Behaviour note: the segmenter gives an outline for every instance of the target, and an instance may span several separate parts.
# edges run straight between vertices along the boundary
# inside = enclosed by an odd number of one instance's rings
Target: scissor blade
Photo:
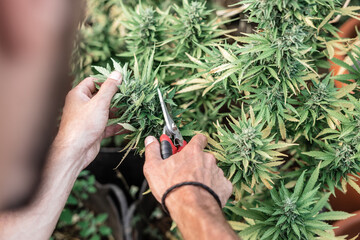
[[[168,111],[168,109],[163,99],[163,97],[159,88],[157,88],[158,93],[161,106],[166,125],[164,129],[168,133],[174,138],[174,142],[175,146],[183,146],[183,138],[180,132],[170,115]]]
[[[167,108],[163,99],[162,93],[161,92],[159,88],[157,88],[158,93],[161,106],[163,114],[168,131],[173,132],[172,130],[172,126],[173,120],[171,118]]]

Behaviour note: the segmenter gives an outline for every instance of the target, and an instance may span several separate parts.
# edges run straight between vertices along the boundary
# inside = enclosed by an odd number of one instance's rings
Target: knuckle
[[[201,142],[205,142],[206,141],[207,143],[207,137],[205,135],[201,134],[197,134],[196,136]]]
[[[207,153],[208,158],[214,162],[215,163],[216,163],[216,159],[214,155],[211,153]]]
[[[68,94],[66,96],[66,101],[70,101],[72,99],[77,95],[79,91],[78,87],[76,87],[74,88],[68,92]]]
[[[192,146],[188,146],[190,147],[186,149],[186,153],[187,152],[191,154],[198,154],[200,152],[200,148],[198,147],[196,146],[198,145],[190,145]]]
[[[145,176],[149,176],[151,167],[151,164],[147,162],[146,161],[143,168],[143,172]]]
[[[205,155],[205,157],[208,163],[209,162],[212,166],[216,166],[216,159],[213,154],[209,153],[204,153]]]
[[[107,86],[107,87],[115,85],[116,87],[118,85],[117,81],[115,79],[109,78],[104,82],[103,86],[104,85]]]
[[[221,176],[225,178],[224,171],[222,169],[218,167],[218,171]],[[228,181],[228,180],[227,179],[227,181]]]
[[[233,187],[232,183],[228,180],[227,181],[227,187],[230,193],[230,195],[233,189]]]
[[[75,95],[78,90],[78,87],[76,87],[72,89],[68,92],[67,97],[68,98],[74,95]]]
[[[96,79],[93,77],[86,77],[82,82],[90,81],[88,82],[93,81]]]

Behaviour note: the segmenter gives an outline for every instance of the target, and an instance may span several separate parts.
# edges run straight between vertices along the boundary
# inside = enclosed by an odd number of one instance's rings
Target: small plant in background
[[[154,48],[162,42],[164,37],[164,32],[166,28],[165,24],[165,20],[166,12],[162,16],[159,9],[155,9],[151,6],[148,6],[140,4],[134,9],[125,7],[121,1],[122,10],[123,8],[127,20],[121,22],[126,28],[128,32],[125,38],[127,51],[119,55],[121,56],[130,57],[132,60],[135,55],[137,58],[139,63],[142,64],[146,57],[152,54]],[[157,57],[160,53],[156,52]]]
[[[108,216],[106,213],[99,214],[95,214],[85,207],[85,202],[89,197],[90,194],[96,193],[95,182],[95,176],[84,170],[80,174],[73,187],[68,199],[65,207],[62,212],[53,235],[50,239],[55,240],[69,239],[70,237],[77,236],[83,239],[97,240],[104,239],[113,240],[111,228],[107,226],[105,222]]]
[[[74,85],[86,77],[92,74],[92,65],[106,65],[111,56],[115,56],[124,47],[124,41],[123,36],[126,34],[125,29],[120,22],[123,17],[123,12],[118,1],[110,0],[101,1],[91,0],[87,2],[87,10],[84,22],[80,26],[77,44],[73,54],[73,71],[75,75]]]
[[[218,27],[225,22],[215,23],[219,19],[215,18],[211,19],[211,13],[214,11],[208,9],[205,2],[183,0],[181,7],[175,4],[173,8],[175,12],[175,17],[169,17],[170,27],[170,33],[173,37],[169,40],[175,40],[176,45],[175,46],[173,58],[184,59],[184,54],[187,53],[193,56],[199,57],[203,55],[202,50],[198,44],[205,46],[219,41],[218,37],[223,35],[227,32],[218,28]]]

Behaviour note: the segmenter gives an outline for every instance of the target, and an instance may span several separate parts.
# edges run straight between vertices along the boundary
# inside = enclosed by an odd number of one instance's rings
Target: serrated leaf
[[[342,211],[332,211],[330,212],[326,212],[318,214],[315,218],[317,220],[328,220],[326,221],[335,220],[341,220],[346,219],[352,216],[354,216],[354,214],[350,214]]]
[[[130,124],[128,123],[117,123],[120,125],[125,129],[130,131],[134,131],[133,132],[137,130],[137,129]]]
[[[106,68],[98,66],[93,66],[94,69],[101,74],[107,77],[111,74],[110,73]]]

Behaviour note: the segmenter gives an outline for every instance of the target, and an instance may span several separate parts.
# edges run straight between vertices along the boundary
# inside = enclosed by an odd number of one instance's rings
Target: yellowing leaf
[[[188,92],[194,91],[200,89],[202,89],[208,86],[200,84],[198,84],[196,85],[192,85],[185,88],[177,92],[178,94]]]
[[[357,192],[358,193],[360,194],[360,187],[359,186],[354,180],[350,179],[348,182],[350,186],[354,188]]]
[[[212,69],[209,73],[211,73],[211,74],[220,72],[224,71],[228,69],[233,65],[229,63],[226,64],[223,64],[219,66]]]
[[[229,225],[236,231],[240,231],[243,230],[249,226],[250,225],[241,222],[233,221],[228,221]]]
[[[130,124],[126,123],[117,123],[125,129],[131,131],[136,131],[137,129]]]
[[[308,17],[305,17],[303,18],[305,23],[309,26],[315,29],[316,29],[316,28],[313,23],[310,17],[306,16]]]
[[[329,15],[325,17],[318,27],[318,33],[322,27],[327,23],[328,23],[332,16],[334,15],[335,11],[333,10],[328,14]]]
[[[285,125],[281,117],[278,117],[279,125],[280,132],[282,139],[285,139],[286,137],[286,130]]]
[[[233,56],[228,52],[224,49],[222,47],[218,46],[218,48],[225,59],[229,61],[230,62],[232,62],[236,61],[236,58]]]
[[[340,98],[341,98],[347,94],[351,92],[357,87],[357,83],[352,83],[354,84],[349,84],[345,86],[344,86],[338,90],[338,91],[335,95],[335,97],[339,99]]]
[[[206,67],[201,61],[193,57],[187,53],[185,53],[190,60],[195,63],[201,66]]]

